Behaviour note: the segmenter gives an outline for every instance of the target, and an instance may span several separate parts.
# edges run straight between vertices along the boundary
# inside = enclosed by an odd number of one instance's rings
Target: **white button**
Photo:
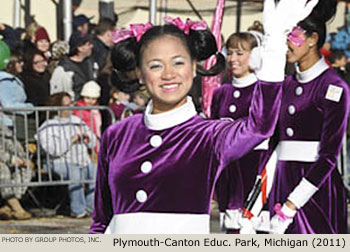
[[[296,110],[296,109],[294,105],[290,105],[288,108],[288,111],[290,115],[291,115],[295,114]]]
[[[234,105],[230,105],[229,110],[232,114],[233,113],[236,111],[236,106]]]
[[[150,161],[146,161],[142,163],[141,167],[141,171],[144,173],[149,173],[152,169],[152,163]]]
[[[155,135],[151,137],[150,142],[151,146],[154,147],[158,147],[162,144],[162,140],[161,136],[157,135]]]
[[[292,128],[287,128],[286,131],[287,136],[292,137],[294,134],[294,132]]]
[[[238,90],[234,91],[233,96],[235,98],[239,98],[240,96],[240,92],[241,91]]]
[[[298,97],[299,96],[303,93],[303,88],[300,86],[295,89],[295,93]]]
[[[136,198],[138,202],[142,203],[146,201],[147,199],[147,193],[143,190],[138,190],[136,194]]]

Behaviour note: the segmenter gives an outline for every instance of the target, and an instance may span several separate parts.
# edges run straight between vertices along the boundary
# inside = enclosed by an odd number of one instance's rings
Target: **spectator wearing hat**
[[[82,89],[81,94],[81,98],[77,101],[76,106],[80,106],[84,107],[89,106],[97,106],[98,104],[98,99],[100,96],[101,89],[99,85],[94,81],[88,81],[90,82],[85,83]],[[92,109],[94,110],[78,110],[74,111],[74,115],[81,118],[87,125],[92,132],[94,133],[98,140],[101,136],[101,127],[102,121],[100,112],[98,110]]]
[[[21,42],[20,38],[16,32],[13,28],[5,24],[0,23],[0,35],[2,36],[2,40],[7,43],[8,46],[13,53],[15,51],[17,47]]]
[[[80,94],[84,84],[89,81],[94,79],[94,72],[93,63],[90,58],[93,48],[91,35],[86,34],[78,32],[76,32],[71,35],[69,42],[69,54],[60,61],[57,66],[53,72],[50,82],[51,95],[57,93],[62,92],[66,92],[70,94],[72,98],[76,101],[80,98]]]
[[[40,51],[44,53],[45,57],[48,60],[50,58],[51,54],[49,50],[50,48],[50,39],[48,34],[45,28],[43,27],[39,27],[35,32],[35,36],[34,41],[36,48]]]
[[[89,32],[90,19],[85,15],[81,14],[76,16],[73,19],[73,32],[80,32],[86,34],[90,33]]]
[[[58,65],[58,63],[62,60],[64,56],[68,55],[69,51],[69,46],[68,42],[59,40],[53,43],[51,49],[51,56],[48,68],[48,71],[52,74],[54,70]]]

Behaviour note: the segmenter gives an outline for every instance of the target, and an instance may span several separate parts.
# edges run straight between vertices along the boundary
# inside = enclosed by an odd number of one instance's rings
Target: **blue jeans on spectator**
[[[85,195],[83,184],[81,183],[69,184],[68,186],[70,201],[71,214],[74,216],[83,216],[87,214],[92,212],[93,208],[93,203],[95,182],[86,184],[89,186]],[[93,163],[83,167],[79,165],[66,163],[53,163],[53,171],[59,175],[60,175],[62,179],[67,179],[71,181],[78,180],[86,180],[95,178],[96,165]]]

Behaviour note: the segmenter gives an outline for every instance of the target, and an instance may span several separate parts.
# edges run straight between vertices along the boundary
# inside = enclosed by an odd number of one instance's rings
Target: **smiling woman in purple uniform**
[[[337,160],[346,128],[349,109],[349,90],[347,84],[331,69],[320,55],[319,50],[325,41],[326,29],[325,24],[336,12],[337,0],[320,0],[310,16],[297,24],[288,37],[288,45],[287,60],[298,65],[296,73],[286,78],[284,83],[281,109],[278,127],[279,140],[277,148],[278,161],[275,174],[274,183],[270,195],[270,212],[273,216],[271,222],[272,233],[347,233],[347,214],[346,195],[341,176],[336,168]],[[282,207],[277,204],[285,202]]]
[[[251,32],[236,33],[231,35],[226,42],[227,54],[227,68],[232,76],[232,82],[223,85],[215,90],[214,92],[211,110],[211,119],[231,120],[233,121],[248,116],[254,90],[259,81],[251,68],[249,63],[251,52],[254,48],[258,49],[261,45],[262,39],[262,34],[257,31],[249,31]],[[243,157],[229,164],[229,167],[225,168],[221,174],[216,186],[216,193],[219,205],[222,228],[229,233],[236,232],[241,226],[239,221],[241,216],[244,202],[252,188],[257,174],[260,174],[259,167],[260,160],[264,157],[265,153],[268,148],[268,140],[266,140],[254,148],[254,150]]]
[[[283,23],[282,27],[267,29],[270,33],[264,53],[260,81],[253,96],[251,110],[247,119],[233,122],[226,121],[206,121],[197,115],[193,102],[187,95],[191,87],[196,72],[206,75],[218,73],[225,63],[222,55],[218,53],[214,37],[203,25],[189,20],[184,24],[178,20],[169,25],[151,27],[140,39],[139,32],[147,27],[140,26],[131,33],[138,35],[117,42],[113,52],[119,58],[113,58],[115,71],[119,75],[135,70],[141,82],[145,84],[152,97],[144,115],[135,115],[109,127],[102,137],[99,157],[95,196],[95,206],[90,233],[114,233],[118,234],[135,233],[143,234],[186,233],[209,233],[210,201],[216,180],[223,168],[232,160],[240,158],[273,133],[280,105],[281,85],[283,80],[286,48],[286,35],[284,41],[284,30],[290,29],[311,12],[313,6],[309,4],[305,7],[306,0],[281,0],[289,8],[277,10],[275,14],[270,14],[270,21],[274,18],[285,17],[285,11],[291,12],[293,19]],[[217,54],[217,64],[207,72],[202,69],[195,63]],[[274,0],[266,0],[270,5]]]

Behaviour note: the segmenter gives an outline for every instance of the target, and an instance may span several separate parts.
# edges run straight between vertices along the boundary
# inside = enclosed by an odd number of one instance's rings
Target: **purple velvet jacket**
[[[135,115],[109,127],[102,137],[99,155],[97,177],[95,193],[95,206],[90,233],[104,233],[113,216],[117,215],[140,212],[147,213],[168,213],[209,214],[210,208],[210,202],[215,182],[223,168],[231,161],[239,158],[250,151],[255,146],[273,134],[280,106],[281,90],[281,83],[271,83],[261,82],[257,86],[252,103],[249,118],[233,122],[225,121],[207,121],[196,115],[194,105],[190,99],[180,108],[160,114],[155,115],[149,114],[152,110],[149,105],[145,115]],[[160,126],[163,122],[167,126]]]

